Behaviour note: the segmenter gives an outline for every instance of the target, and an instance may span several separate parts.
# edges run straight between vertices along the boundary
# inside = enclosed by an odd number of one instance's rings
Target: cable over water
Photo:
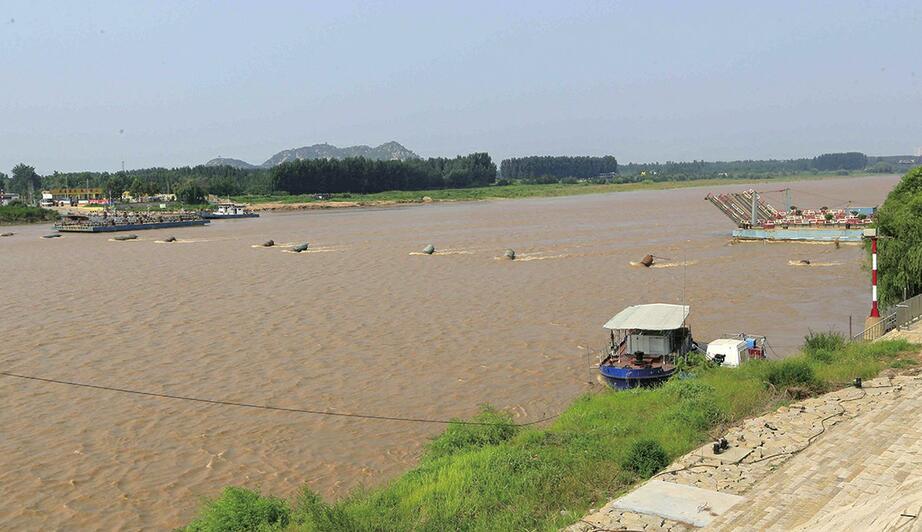
[[[93,389],[168,399],[181,400],[226,406],[232,406],[317,415],[375,420],[397,421],[421,423],[470,425],[485,426],[513,425],[522,427],[533,425],[556,418],[559,414],[544,417],[538,420],[519,424],[509,424],[454,420],[363,414],[285,407],[221,400],[192,397],[107,386],[34,376],[18,374],[7,372],[0,372],[1,376]]]

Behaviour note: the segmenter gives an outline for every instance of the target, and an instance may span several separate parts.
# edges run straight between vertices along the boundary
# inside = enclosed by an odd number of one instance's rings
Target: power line
[[[15,378],[86,388],[153,397],[197,402],[218,405],[251,408],[318,415],[376,420],[413,422],[420,423],[469,425],[486,426],[514,425],[523,427],[533,425],[556,418],[559,414],[544,417],[538,420],[520,424],[510,424],[455,420],[435,419],[348,413],[341,412],[282,407],[230,401],[209,399],[152,392],[55,379],[13,373],[0,371],[0,375]]]

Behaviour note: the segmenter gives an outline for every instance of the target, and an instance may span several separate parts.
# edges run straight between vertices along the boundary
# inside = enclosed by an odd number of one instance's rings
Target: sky
[[[260,163],[282,149],[327,142],[339,146],[397,141],[425,157],[487,151],[497,161],[514,155],[615,155],[620,162],[789,158],[852,150],[874,155],[914,153],[922,144],[922,6],[919,0],[722,2],[648,1],[622,2],[467,1],[461,2],[150,1],[110,0],[57,2],[5,0],[0,4],[0,172],[24,161],[40,172],[119,169],[200,164],[218,155]]]

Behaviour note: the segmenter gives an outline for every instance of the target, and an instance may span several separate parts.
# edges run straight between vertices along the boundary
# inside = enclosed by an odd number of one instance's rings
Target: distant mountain
[[[228,158],[215,158],[205,163],[205,166],[228,166],[240,169],[254,169],[259,167],[238,159]]]
[[[204,164],[208,166],[218,166],[225,165],[243,169],[262,168],[270,168],[289,161],[309,159],[340,159],[352,157],[362,157],[372,160],[402,160],[419,159],[418,155],[394,140],[373,148],[366,145],[360,145],[341,148],[326,143],[281,151],[271,157],[261,165],[253,165],[242,160],[227,158],[215,158]]]

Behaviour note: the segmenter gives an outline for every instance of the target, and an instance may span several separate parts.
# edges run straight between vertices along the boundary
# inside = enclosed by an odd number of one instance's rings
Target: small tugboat
[[[689,311],[689,306],[666,304],[647,304],[627,307],[602,326],[610,331],[610,344],[599,365],[599,370],[606,383],[615,389],[622,390],[643,386],[653,386],[663,382],[676,372],[675,361],[695,349],[690,330],[685,324]]]
[[[216,211],[203,211],[201,214],[204,219],[226,219],[249,218],[259,217],[259,214],[248,210],[243,205],[232,203],[222,203],[217,205]]]

